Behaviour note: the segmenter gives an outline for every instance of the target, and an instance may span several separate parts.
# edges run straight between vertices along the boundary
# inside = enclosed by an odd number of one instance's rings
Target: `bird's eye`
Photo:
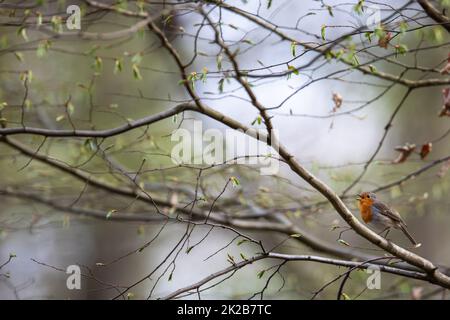
[[[367,198],[370,199],[370,195],[367,195]]]

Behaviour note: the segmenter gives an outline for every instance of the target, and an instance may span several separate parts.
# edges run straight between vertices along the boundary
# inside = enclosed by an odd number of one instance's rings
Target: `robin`
[[[392,227],[401,230],[413,244],[416,248],[421,246],[421,244],[416,242],[407,229],[406,223],[403,220],[398,212],[377,199],[376,195],[371,192],[362,192],[357,196],[359,211],[364,222],[378,229],[384,228],[381,233],[387,230],[386,237]]]

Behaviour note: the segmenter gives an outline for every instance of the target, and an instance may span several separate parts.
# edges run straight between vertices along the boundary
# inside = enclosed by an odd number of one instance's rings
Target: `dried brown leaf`
[[[395,150],[400,152],[400,153],[396,159],[392,161],[393,164],[397,164],[405,162],[415,149],[417,145],[413,144],[406,143],[405,145],[396,147]]]
[[[332,99],[334,103],[334,107],[332,111],[333,112],[335,112],[342,106],[343,100],[342,96],[338,93],[333,93],[332,98]]]
[[[379,39],[378,43],[379,47],[386,49],[388,48],[388,45],[392,37],[392,34],[389,32],[387,32],[383,37]]]
[[[421,149],[420,154],[421,159],[424,159],[432,150],[432,143],[430,142],[427,143],[422,145]]]

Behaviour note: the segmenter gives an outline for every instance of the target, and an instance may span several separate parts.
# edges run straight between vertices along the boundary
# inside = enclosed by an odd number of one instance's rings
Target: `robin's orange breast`
[[[360,202],[358,203],[360,212],[362,218],[365,223],[370,223],[372,220],[372,213],[371,206],[369,205],[364,204]]]

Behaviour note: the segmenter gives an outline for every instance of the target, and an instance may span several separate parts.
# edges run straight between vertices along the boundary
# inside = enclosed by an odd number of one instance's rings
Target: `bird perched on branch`
[[[376,195],[371,192],[362,192],[357,196],[359,211],[364,222],[378,229],[384,228],[381,233],[387,230],[386,237],[392,227],[396,229],[400,229],[408,238],[416,248],[421,246],[411,235],[408,231],[405,223],[398,212],[384,203],[377,199]]]

